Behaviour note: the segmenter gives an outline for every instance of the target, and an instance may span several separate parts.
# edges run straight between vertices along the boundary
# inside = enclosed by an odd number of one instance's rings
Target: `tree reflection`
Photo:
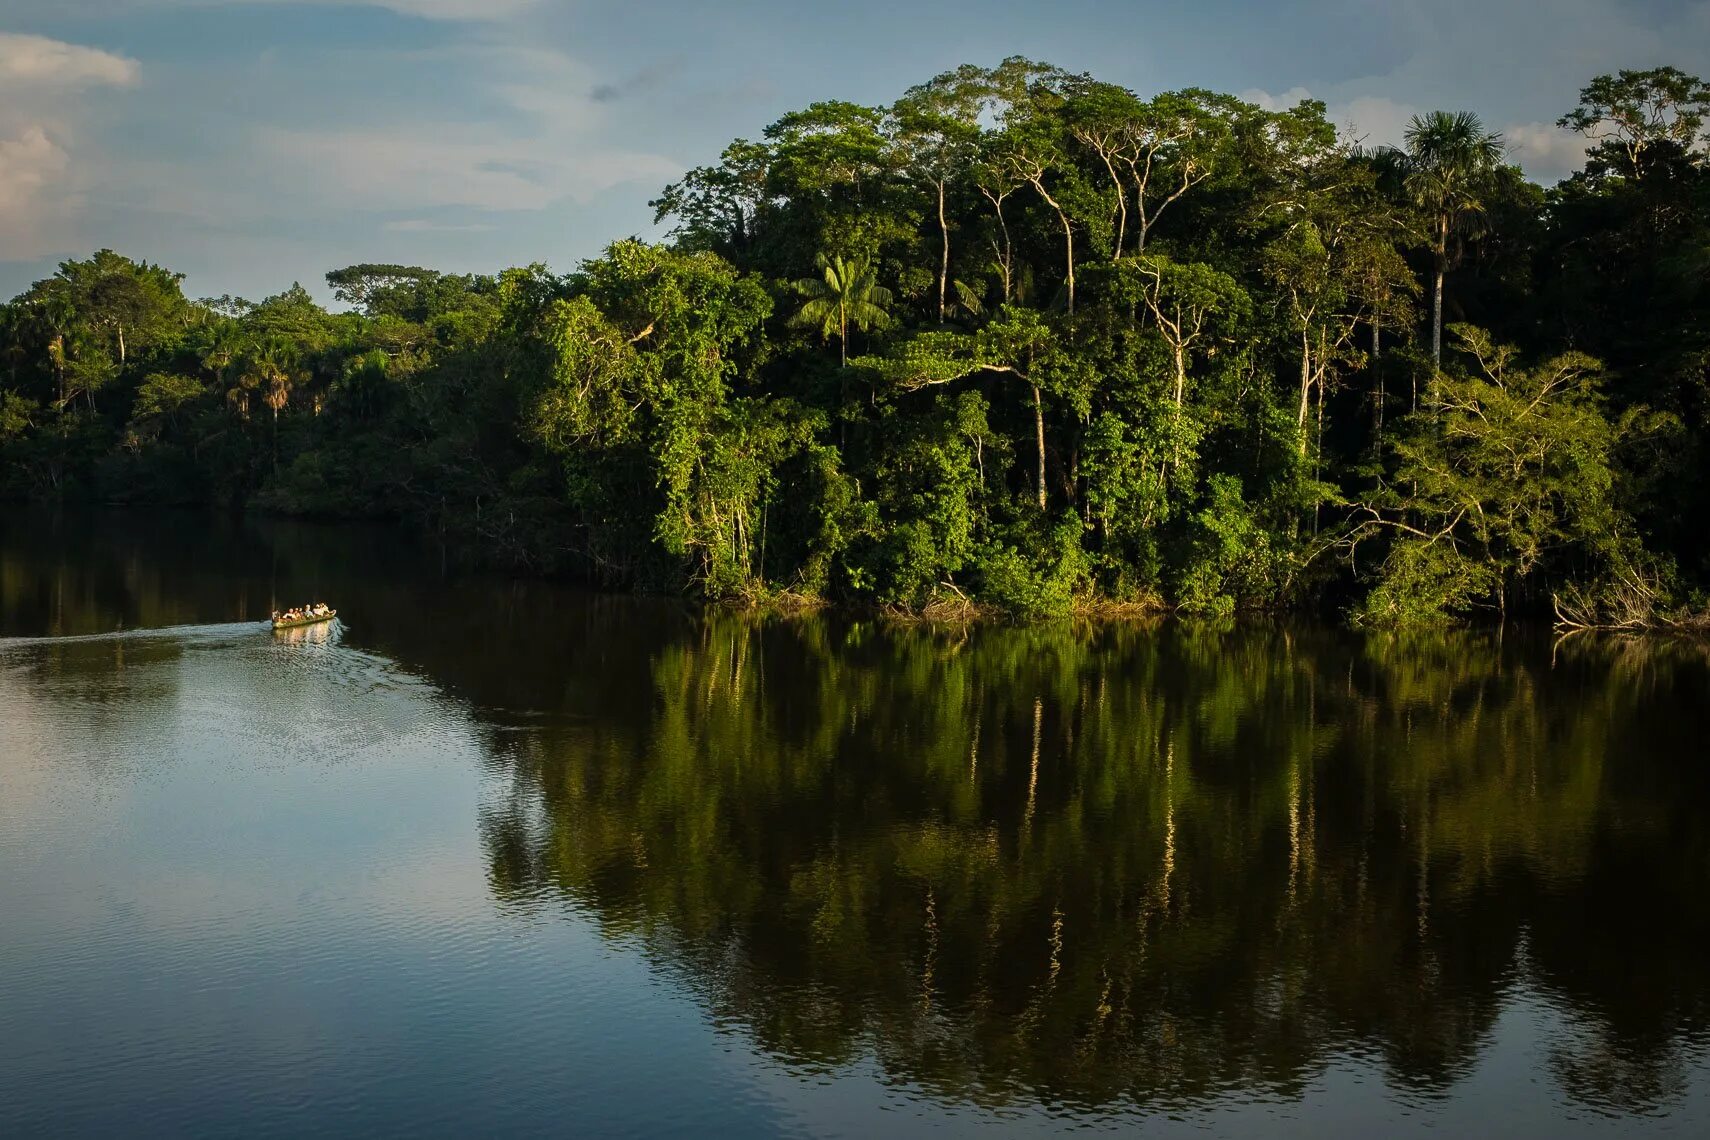
[[[1577,637],[1564,642],[1468,631],[1361,637],[1326,629],[1169,623],[950,630],[832,617],[772,621],[524,583],[449,581],[423,568],[423,553],[377,534],[333,541],[324,532],[164,525],[156,519],[87,531],[9,523],[0,546],[0,634],[62,634],[259,617],[271,597],[325,597],[340,608],[345,644],[430,679],[471,715],[495,776],[481,822],[494,897],[521,911],[573,904],[695,991],[712,1015],[794,1065],[833,1065],[872,1054],[889,1074],[949,1099],[1190,1107],[1232,1091],[1290,1096],[1345,1053],[1379,1057],[1393,1083],[1436,1096],[1470,1069],[1517,1007],[1550,1022],[1546,1068],[1566,1095],[1609,1112],[1654,1111],[1678,1096],[1710,1037],[1710,807],[1706,650],[1698,643]],[[76,640],[34,651],[40,670],[87,678],[91,708],[128,718],[138,696],[168,704],[177,672],[125,668],[182,649],[181,639]],[[278,708],[296,710],[296,690],[284,683]]]
[[[1706,933],[1702,776],[1690,763],[1704,663],[1691,655],[1660,667],[1632,645],[1587,642],[1558,650],[1467,631],[1363,640],[1285,628],[1232,630],[1193,626],[940,630],[830,621],[763,621],[717,613],[665,640],[630,672],[567,670],[564,716],[493,740],[512,789],[484,818],[495,895],[521,909],[574,899],[615,938],[636,939],[695,987],[712,1011],[791,1063],[833,1065],[870,1050],[890,1073],[947,1097],[1189,1105],[1234,1089],[1294,1094],[1340,1050],[1380,1051],[1394,1082],[1439,1092],[1472,1065],[1517,982],[1539,989],[1574,1021],[1551,1066],[1567,1094],[1604,1106],[1642,1110],[1676,1093],[1682,1041],[1703,1034],[1707,1001],[1697,964]],[[616,677],[645,678],[650,691],[623,693]],[[630,637],[620,620],[590,637]]]

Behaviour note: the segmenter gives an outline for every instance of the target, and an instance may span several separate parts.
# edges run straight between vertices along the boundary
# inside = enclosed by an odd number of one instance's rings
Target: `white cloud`
[[[1581,134],[1563,129],[1551,123],[1532,122],[1509,125],[1503,129],[1502,135],[1509,148],[1510,159],[1521,164],[1531,178],[1549,182],[1558,181],[1579,169],[1585,160],[1587,139]]]
[[[38,126],[28,126],[12,138],[0,133],[0,260],[21,260],[45,256],[59,250],[73,202],[56,189],[70,166],[70,156]]]
[[[1406,0],[1385,10],[1405,14],[1404,56],[1363,71],[1340,39],[1329,40],[1326,59],[1303,58],[1283,73],[1326,102],[1333,123],[1352,123],[1370,146],[1399,142],[1407,118],[1417,112],[1439,109],[1477,111],[1489,128],[1502,130],[1511,143],[1511,156],[1535,179],[1550,181],[1579,166],[1578,140],[1559,134],[1548,124],[1575,105],[1579,89],[1599,73],[1669,64],[1700,74],[1710,74],[1710,2],[1700,0],[1551,0],[1548,18],[1540,20],[1537,0],[1437,0],[1431,4]],[[1468,27],[1478,27],[1478,36],[1463,34]]]
[[[78,146],[93,89],[132,86],[139,78],[139,67],[136,61],[98,49],[33,35],[0,33],[0,261],[32,259],[63,252],[76,243],[76,221],[84,200],[83,190],[100,158],[92,149]]]
[[[25,128],[14,138],[0,137],[0,218],[11,216],[36,196],[65,169],[69,162],[69,157],[65,150],[51,140],[39,125]]]
[[[1520,164],[1530,178],[1547,184],[1560,180],[1580,168],[1587,150],[1583,136],[1548,123],[1534,121],[1511,124],[1500,130],[1510,161]],[[1409,121],[1422,110],[1418,106],[1381,96],[1360,95],[1345,99],[1327,101],[1327,118],[1341,129],[1345,137],[1369,147],[1402,145]],[[1242,92],[1243,99],[1270,110],[1280,110],[1315,96],[1302,86],[1277,95],[1257,89]]]
[[[1353,137],[1369,147],[1401,145],[1409,121],[1419,112],[1419,108],[1384,97],[1370,96],[1359,96],[1343,102],[1329,104],[1329,116],[1332,122],[1349,128]]]
[[[1254,87],[1240,92],[1240,98],[1267,111],[1276,112],[1287,110],[1313,97],[1307,87],[1297,86],[1279,94],[1274,94]]]
[[[97,86],[127,86],[135,82],[140,71],[137,61],[98,49],[37,36],[0,32],[0,89],[12,94],[19,90],[76,89]]]
[[[1408,122],[1419,111],[1415,106],[1378,96],[1362,95],[1347,99],[1326,99],[1326,118],[1343,131],[1344,136],[1368,146],[1400,145]],[[1269,111],[1279,111],[1294,107],[1304,100],[1320,98],[1307,88],[1298,86],[1278,95],[1258,89],[1250,89],[1242,93],[1241,98]]]

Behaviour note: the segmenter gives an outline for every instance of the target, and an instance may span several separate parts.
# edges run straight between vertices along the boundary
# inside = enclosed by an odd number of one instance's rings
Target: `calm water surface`
[[[0,528],[0,1135],[500,1133],[894,1135],[1116,1128],[1196,1135],[1710,1135],[1710,654],[1695,646],[1460,633],[1394,639],[1299,627],[1122,626],[940,631],[837,618],[765,621],[535,584],[445,579],[436,555],[383,533],[161,515],[79,518],[5,514]],[[275,638],[255,619],[313,595],[340,607],[340,625]]]

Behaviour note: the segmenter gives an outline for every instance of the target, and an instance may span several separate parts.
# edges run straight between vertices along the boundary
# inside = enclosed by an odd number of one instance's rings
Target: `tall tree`
[[[792,322],[802,326],[818,328],[827,340],[834,335],[839,339],[841,364],[847,367],[849,331],[852,327],[861,331],[887,328],[892,321],[885,308],[893,299],[890,290],[877,284],[875,271],[869,260],[863,257],[827,257],[822,253],[815,260],[823,276],[798,280],[793,286],[806,300]]]
[[[1405,150],[1399,154],[1406,192],[1428,215],[1433,269],[1431,346],[1433,365],[1440,369],[1444,279],[1460,242],[1477,231],[1484,208],[1483,195],[1505,152],[1501,135],[1486,131],[1479,117],[1474,113],[1437,111],[1412,118],[1404,134]]]
[[[772,145],[738,138],[725,149],[717,166],[694,168],[648,204],[654,209],[656,225],[671,217],[677,220],[671,234],[683,248],[695,251],[712,251],[736,259],[751,257],[758,229],[767,210],[775,204],[776,197],[768,187],[768,176],[773,156]]]
[[[1558,126],[1579,131],[1594,143],[1593,157],[1597,165],[1628,177],[1638,175],[1647,152],[1662,143],[1686,154],[1710,141],[1703,132],[1710,117],[1710,83],[1669,66],[1640,71],[1624,70],[1614,75],[1600,75],[1580,91],[1580,104],[1558,120]]]
[[[978,154],[980,131],[977,119],[984,102],[983,91],[951,76],[909,90],[891,109],[891,136],[904,171],[933,194],[936,220],[942,246],[937,278],[937,314],[940,325],[945,321],[948,299],[951,251],[950,224],[947,215],[947,199],[951,183],[965,176]]]
[[[120,368],[126,365],[132,350],[153,345],[176,327],[182,327],[189,310],[179,286],[183,276],[145,262],[136,262],[104,248],[86,261],[68,261],[61,264],[55,278],[42,285],[63,291],[87,328],[98,331],[109,344]]]

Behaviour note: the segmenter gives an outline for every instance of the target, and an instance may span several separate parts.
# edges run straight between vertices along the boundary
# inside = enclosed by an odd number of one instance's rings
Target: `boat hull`
[[[291,621],[270,622],[271,629],[275,632],[306,627],[323,624],[332,621],[337,615],[337,611],[333,610],[324,615],[299,619]]]

